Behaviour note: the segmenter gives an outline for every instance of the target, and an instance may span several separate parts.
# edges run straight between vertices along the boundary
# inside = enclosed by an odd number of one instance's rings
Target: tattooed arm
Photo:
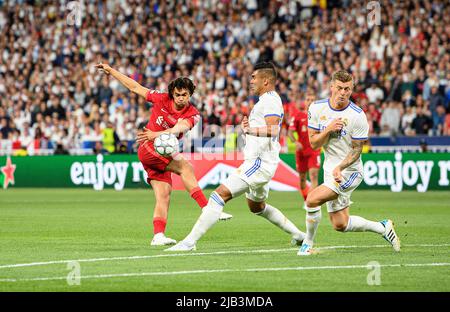
[[[341,172],[343,170],[348,167],[356,161],[358,160],[361,154],[362,150],[365,140],[352,140],[352,149],[348,155],[346,157],[333,171],[333,175],[335,179],[336,182],[341,183],[343,179]]]

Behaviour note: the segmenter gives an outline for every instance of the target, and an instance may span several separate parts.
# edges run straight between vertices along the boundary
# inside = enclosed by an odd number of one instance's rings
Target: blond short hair
[[[332,83],[336,81],[337,80],[345,83],[351,81],[354,83],[353,77],[351,74],[344,70],[338,70],[332,74],[331,81]]]

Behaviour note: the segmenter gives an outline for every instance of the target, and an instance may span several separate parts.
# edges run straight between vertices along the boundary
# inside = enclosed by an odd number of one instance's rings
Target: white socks
[[[318,226],[322,218],[322,214],[319,206],[317,211],[311,212],[307,211],[306,218],[306,241],[310,244],[312,245],[315,236],[317,231]]]
[[[198,240],[218,221],[221,213],[225,204],[222,198],[215,192],[213,192],[210,197],[207,206],[202,209],[202,213],[189,234],[183,241],[184,241],[190,245],[195,245]]]
[[[358,216],[350,216],[348,222],[347,226],[344,232],[362,232],[367,231],[374,232],[380,234],[384,234],[385,229],[383,225],[379,222],[370,221]]]
[[[264,210],[255,214],[265,218],[272,223],[277,226],[284,231],[292,235],[294,239],[301,241],[305,238],[305,233],[301,232],[292,222],[285,217],[283,213],[276,208],[266,203]]]

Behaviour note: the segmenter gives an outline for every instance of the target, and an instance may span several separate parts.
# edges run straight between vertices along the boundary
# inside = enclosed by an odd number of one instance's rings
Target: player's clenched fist
[[[342,118],[336,118],[338,119],[334,119],[326,128],[325,131],[330,133],[334,132],[338,132],[341,131],[344,125]]]
[[[249,122],[247,116],[244,116],[241,123],[241,126],[244,133],[248,133],[249,127]]]
[[[96,65],[95,64],[95,68],[99,69],[99,70],[104,72],[104,73],[108,74],[110,73],[111,67],[107,64],[100,63]]]

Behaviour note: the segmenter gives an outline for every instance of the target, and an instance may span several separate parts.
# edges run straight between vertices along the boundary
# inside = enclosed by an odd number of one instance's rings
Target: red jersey
[[[308,128],[308,123],[307,125],[308,118],[307,113],[303,111],[297,111],[291,118],[289,128],[291,130],[295,130],[298,134],[298,142],[302,143],[303,149],[299,151],[305,155],[307,155],[315,153],[320,154],[320,148],[314,151],[311,146],[309,141]]]
[[[154,90],[151,90],[147,93],[146,100],[153,103],[152,112],[148,123],[146,127],[148,129],[155,132],[162,131],[172,128],[179,120],[184,119],[188,121],[192,128],[200,119],[200,112],[190,103],[181,111],[176,110],[173,99],[170,98],[168,93],[160,93]],[[180,133],[177,138],[180,139],[184,134]]]

